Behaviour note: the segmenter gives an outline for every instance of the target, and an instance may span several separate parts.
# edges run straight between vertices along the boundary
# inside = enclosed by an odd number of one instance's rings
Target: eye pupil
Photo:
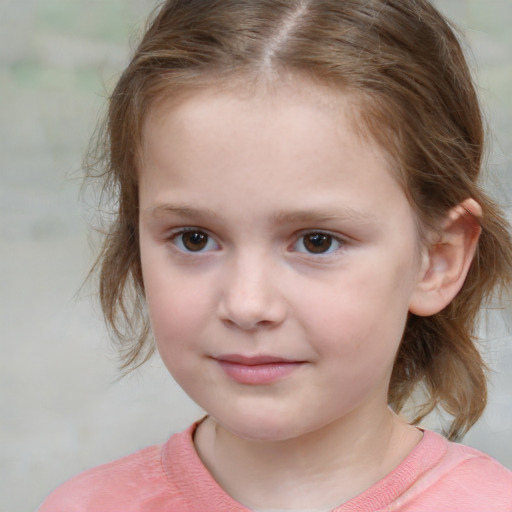
[[[312,253],[321,253],[325,252],[331,248],[332,242],[332,236],[327,234],[319,233],[314,233],[316,234],[311,234],[304,237],[304,245],[307,250]]]
[[[208,242],[208,235],[202,232],[194,231],[183,233],[182,237],[183,245],[190,251],[199,251],[205,248]]]

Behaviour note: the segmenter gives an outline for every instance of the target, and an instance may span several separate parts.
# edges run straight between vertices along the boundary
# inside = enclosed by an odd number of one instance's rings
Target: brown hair
[[[444,311],[427,318],[410,315],[396,359],[389,389],[389,404],[400,412],[416,388],[423,387],[425,399],[412,420],[417,422],[439,405],[454,418],[446,435],[453,439],[466,432],[482,413],[486,402],[486,367],[475,345],[474,333],[479,310],[498,286],[509,283],[512,266],[512,244],[505,218],[478,185],[482,161],[484,133],[480,109],[468,67],[457,38],[446,20],[425,0],[167,0],[157,12],[110,98],[108,117],[97,147],[103,150],[89,174],[99,176],[115,200],[116,216],[109,228],[97,265],[100,272],[100,296],[104,314],[121,346],[125,370],[144,363],[154,350],[145,308],[138,239],[138,196],[137,169],[141,148],[142,124],[149,109],[160,97],[177,97],[183,90],[237,78],[279,77],[284,71],[301,74],[348,93],[354,93],[360,101],[360,127],[389,153],[396,173],[416,212],[421,233],[435,229],[443,215],[463,200],[472,197],[482,206],[481,235],[476,255],[461,292]]]

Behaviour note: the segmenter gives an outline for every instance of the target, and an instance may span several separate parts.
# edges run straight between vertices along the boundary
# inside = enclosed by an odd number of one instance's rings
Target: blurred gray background
[[[128,61],[129,49],[156,0],[0,0],[0,512],[34,510],[47,494],[61,482],[80,471],[162,441],[200,416],[201,412],[172,381],[156,357],[140,370],[119,381],[115,352],[107,338],[91,286],[80,289],[94,255],[88,223],[93,207],[79,198],[81,158],[117,75]],[[512,204],[512,0],[440,0],[437,5],[462,27],[472,48],[472,59],[492,134],[489,189],[504,204]],[[512,469],[512,332],[498,314],[491,314],[483,350],[493,370],[489,406],[483,418],[463,441],[487,452]]]

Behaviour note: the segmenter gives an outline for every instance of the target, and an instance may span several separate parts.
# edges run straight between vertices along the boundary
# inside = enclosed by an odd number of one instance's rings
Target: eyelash
[[[179,250],[184,253],[202,253],[212,249],[203,250],[206,248],[212,243],[216,246],[213,250],[217,250],[219,246],[209,234],[204,230],[197,228],[186,228],[173,232],[167,239]],[[185,246],[184,239],[185,235],[199,235],[195,242],[192,240],[188,240],[200,246],[197,251],[191,250]],[[202,241],[204,241],[206,245],[201,246]]]
[[[292,246],[295,252],[306,254],[315,257],[327,257],[337,252],[346,245],[346,241],[337,236],[334,235],[329,232],[317,230],[311,230],[313,231],[302,232],[295,243]],[[327,239],[329,240],[329,245],[326,250],[317,252],[310,250],[306,247],[306,243],[307,237],[310,237],[310,241],[314,246],[318,247],[317,242],[321,243]],[[303,250],[298,249],[299,244]]]
[[[315,257],[326,257],[343,249],[347,242],[339,237],[328,232],[319,230],[312,230],[301,232],[294,243],[290,246],[292,251]],[[180,252],[187,254],[191,254],[195,253],[199,254],[220,249],[219,245],[207,231],[199,228],[184,228],[171,233],[167,238]],[[320,251],[316,252],[311,248],[318,247],[327,240],[329,244],[325,251]],[[197,245],[197,250],[192,250],[184,244],[191,242]],[[188,235],[198,235],[188,240],[183,239]],[[307,237],[310,237],[309,243],[311,244],[308,250],[307,243]]]

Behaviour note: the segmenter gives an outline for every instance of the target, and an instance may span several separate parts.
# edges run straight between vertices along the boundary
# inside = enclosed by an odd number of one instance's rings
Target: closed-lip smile
[[[259,355],[249,356],[238,354],[224,354],[213,358],[219,365],[226,375],[233,380],[241,384],[256,385],[270,384],[283,379],[304,365],[307,361],[289,359],[271,355]]]
[[[221,355],[214,357],[216,360],[245,365],[249,366],[269,364],[276,363],[295,363],[300,361],[269,355],[260,355],[248,356],[237,354],[228,354],[224,355]]]

